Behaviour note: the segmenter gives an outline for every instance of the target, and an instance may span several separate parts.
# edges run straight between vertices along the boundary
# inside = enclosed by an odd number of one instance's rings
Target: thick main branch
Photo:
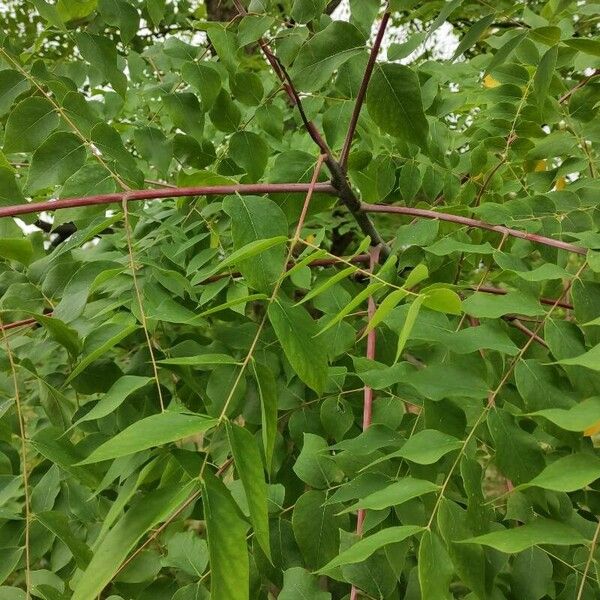
[[[241,184],[186,187],[173,187],[154,189],[144,189],[89,196],[14,205],[0,208],[0,217],[12,217],[24,214],[39,213],[43,211],[54,211],[59,209],[116,203],[115,202],[165,199],[177,197],[188,197],[210,195],[251,194],[290,193],[306,193],[310,187],[310,184],[298,183],[273,183],[269,184]],[[338,195],[336,188],[327,183],[319,183],[313,188],[317,192]]]

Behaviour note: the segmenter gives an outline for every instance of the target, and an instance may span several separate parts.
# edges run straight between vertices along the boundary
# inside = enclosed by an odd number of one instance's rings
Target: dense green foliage
[[[0,488],[0,600],[152,600],[341,599],[598,600],[600,596],[600,453],[600,180],[600,4],[582,1],[450,0],[349,0],[349,20],[335,19],[337,2],[322,0],[252,0],[239,3],[179,0],[32,0],[4,3],[0,50]],[[38,215],[21,204],[116,193]],[[134,190],[159,189],[153,202]],[[440,39],[442,25],[457,39]]]

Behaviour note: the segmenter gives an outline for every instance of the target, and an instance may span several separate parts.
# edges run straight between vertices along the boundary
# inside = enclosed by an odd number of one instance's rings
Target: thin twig
[[[364,432],[371,424],[372,418],[373,391],[370,386],[365,385],[363,389],[363,419],[362,428]],[[372,328],[367,335],[367,344],[366,359],[375,360],[376,342],[376,328]],[[356,534],[362,537],[365,514],[365,509],[359,509],[357,516]],[[372,248],[370,254],[370,271],[373,272],[378,260],[379,248]],[[368,298],[368,319],[371,320],[376,310],[376,305],[373,295]],[[351,588],[350,600],[356,600],[358,596],[358,588],[353,584]]]
[[[339,161],[342,168],[345,172],[346,168],[350,149],[366,94],[367,90],[381,45],[390,17],[390,12],[386,11],[381,20],[371,51],[365,70],[361,84],[357,94],[355,103],[349,126],[344,142]]]
[[[548,348],[548,345],[543,338],[523,324],[518,318],[511,316],[507,316],[503,318],[510,324],[523,333],[528,336],[541,345],[546,348]]]
[[[124,225],[130,268],[132,276],[135,294],[137,302],[141,325],[144,332],[152,366],[161,411],[164,412],[165,408],[159,377],[158,369],[151,338],[148,329],[146,317],[141,293],[136,273],[136,267],[133,252],[133,244],[129,219],[127,201],[124,197],[122,204],[124,219]]]
[[[577,91],[586,85],[594,78],[600,75],[600,69],[596,69],[593,73],[585,78],[579,82],[572,88],[559,98],[559,103],[563,103],[570,99],[571,96]]]
[[[576,600],[582,600],[584,591],[586,578],[592,563],[595,551],[598,541],[600,534],[600,519],[597,524],[593,538],[591,542],[589,554],[585,565],[580,586],[578,592]]]
[[[13,382],[15,397],[15,404],[19,428],[24,494],[25,530],[24,528],[25,540],[25,568],[26,590],[26,600],[31,599],[31,568],[30,545],[30,534],[31,512],[29,482],[27,463],[26,428],[18,385],[18,381],[15,363],[9,340],[4,327],[1,327]],[[0,327],[2,322],[0,317]]]

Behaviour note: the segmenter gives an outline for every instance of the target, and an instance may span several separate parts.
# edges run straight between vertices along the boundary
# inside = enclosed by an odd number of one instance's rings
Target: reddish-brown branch
[[[358,91],[354,107],[349,126],[341,153],[339,163],[343,170],[345,170],[352,142],[366,94],[368,86],[376,61],[390,16],[390,12],[386,11],[383,16],[371,50],[360,87]]]
[[[540,297],[538,299],[540,303],[547,305],[560,307],[565,309],[572,310],[574,306],[570,303],[565,301],[550,298]],[[489,286],[483,286],[479,288],[473,285],[470,289],[474,291],[498,295],[506,295],[509,291],[502,289]]]
[[[5,331],[19,327],[33,325],[37,323],[37,320],[33,318],[30,318],[5,324],[0,326],[0,331]]]
[[[340,163],[335,159],[324,138],[311,120],[309,120],[304,110],[300,96],[284,66],[265,41],[261,38],[258,42],[261,49],[277,76],[280,80],[293,105],[297,107],[303,123],[312,139],[326,157],[325,162],[330,172],[333,186],[338,190],[340,199],[352,214],[363,233],[370,237],[372,246],[379,246],[382,258],[388,258],[390,250],[367,214],[360,212],[360,201],[353,190]],[[248,14],[240,0],[232,0],[241,16]]]
[[[544,347],[548,349],[548,346],[544,339],[536,333],[523,324],[517,317],[508,316],[503,318],[514,327]]]
[[[362,427],[364,432],[371,424],[372,418],[373,391],[371,387],[365,385],[364,389],[363,412],[363,420]],[[367,335],[367,342],[366,357],[371,360],[375,360],[376,342],[376,329],[372,328]],[[370,272],[372,273],[379,260],[379,248],[372,248],[369,255],[369,260]],[[356,534],[361,537],[363,530],[363,525],[365,517],[365,509],[359,509],[357,516]],[[368,319],[371,320],[376,310],[376,304],[372,295],[368,300]],[[356,600],[358,596],[358,588],[352,585],[350,596],[350,600]]]
[[[135,190],[83,197],[72,198],[35,203],[27,203],[4,207],[0,208],[0,217],[12,217],[24,214],[37,213],[44,211],[52,211],[64,208],[70,208],[94,205],[109,204],[118,202],[163,199],[179,197],[188,197],[210,195],[250,194],[287,193],[305,193],[310,189],[310,184],[298,183],[266,183],[262,184],[242,184],[207,186],[149,189]],[[314,191],[334,195],[338,194],[337,190],[329,183],[317,183]]]
[[[404,206],[371,204],[362,203],[362,211],[369,213],[380,213],[401,214],[410,216],[441,220],[475,228],[483,229],[553,247],[582,255],[587,253],[586,249],[569,243],[539,235],[513,229],[500,225],[494,225],[483,221],[461,216],[424,209]]]
[[[596,69],[593,73],[582,80],[573,87],[562,96],[561,96],[558,103],[563,103],[567,101],[576,91],[580,89],[586,85],[594,78],[600,75],[600,69]]]

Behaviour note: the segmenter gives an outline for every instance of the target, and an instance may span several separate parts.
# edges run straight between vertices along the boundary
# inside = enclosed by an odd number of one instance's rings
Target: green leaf
[[[323,328],[319,331],[317,335],[321,335],[342,320],[359,306],[383,287],[386,285],[382,282],[376,282],[369,285],[359,293],[340,311],[333,317],[329,319]]]
[[[26,190],[28,194],[34,194],[39,191],[62,183],[83,165],[86,155],[86,150],[81,140],[73,134],[65,132],[56,132],[48,137],[37,149],[33,154],[26,184]]]
[[[379,304],[375,312],[366,327],[363,337],[369,333],[373,329],[382,322],[397,305],[400,302],[408,295],[407,291],[403,289],[393,291],[384,298]],[[411,306],[415,303],[413,302]]]
[[[377,460],[374,464],[393,458],[399,457],[418,464],[426,465],[434,463],[447,454],[462,447],[463,442],[452,436],[434,429],[426,429],[416,433],[409,438],[400,450],[396,451]]]
[[[435,598],[441,600],[451,600],[453,597],[449,590],[454,571],[453,565],[448,553],[438,535],[429,530],[424,532],[419,545],[418,560],[418,572],[422,598]]]
[[[410,336],[411,332],[416,320],[421,306],[425,300],[425,296],[419,296],[414,299],[409,308],[402,328],[399,332],[395,358],[395,362],[398,362],[401,356],[405,346]]]
[[[251,366],[260,400],[261,408],[261,432],[267,472],[271,471],[275,442],[277,431],[277,414],[278,410],[277,403],[277,382],[271,370],[262,364],[252,361]]]
[[[357,271],[357,267],[351,266],[338,272],[334,275],[328,278],[321,284],[312,289],[308,294],[306,294],[298,304],[303,304],[311,300],[353,274]]]
[[[600,344],[598,344],[585,353],[581,355],[570,358],[568,358],[557,361],[557,364],[566,365],[573,365],[582,366],[595,371],[600,371]]]
[[[160,364],[185,366],[198,367],[227,364],[232,365],[240,364],[240,362],[229,355],[223,354],[216,354],[209,353],[191,356],[184,356],[174,357],[157,361]]]
[[[243,17],[238,27],[238,41],[240,46],[245,46],[256,41],[275,23],[275,19],[268,15],[250,14]]]
[[[236,266],[239,268],[244,268],[247,273],[248,260],[269,250],[275,248],[284,244],[287,240],[286,236],[282,235],[266,239],[259,239],[246,243],[233,252],[216,266],[196,274],[196,276],[192,279],[192,283],[198,283],[232,266]],[[250,271],[254,269],[253,276],[259,271],[257,265],[263,264],[257,259],[250,263]],[[283,268],[283,259],[281,264],[280,273]],[[275,260],[271,260],[271,265],[274,265]],[[268,282],[271,286],[274,281]]]
[[[162,175],[167,173],[172,159],[173,153],[172,145],[161,130],[153,127],[136,128],[134,135],[135,144],[142,157],[158,170]]]
[[[386,487],[366,496],[342,512],[353,512],[359,509],[364,509],[381,510],[392,506],[396,506],[415,498],[434,491],[438,490],[439,486],[429,481],[413,478],[408,476],[390,484]]]
[[[543,55],[536,70],[534,77],[534,90],[536,95],[540,102],[544,102],[546,96],[548,92],[556,66],[558,54],[558,46],[553,46]]]
[[[563,492],[571,492],[582,489],[586,487],[600,477],[600,458],[592,454],[576,453],[559,458],[546,467],[540,474],[528,482],[520,485],[519,489],[530,487],[539,487],[549,490]]]
[[[139,328],[136,324],[125,325],[119,324],[110,324],[93,332],[86,339],[84,343],[84,356],[74,369],[70,373],[66,381],[67,384],[85,370],[92,362],[96,360],[122,341]]]
[[[432,289],[423,290],[424,296],[423,306],[424,306],[433,310],[449,314],[459,315],[462,311],[462,303],[460,298],[456,292],[447,288],[430,288]]]
[[[462,302],[462,308],[466,313],[478,318],[489,318],[496,319],[504,315],[514,313],[529,316],[534,316],[543,315],[545,311],[539,302],[531,296],[515,291],[510,291],[506,295],[498,296],[481,292],[476,292]]]
[[[328,26],[313,36],[301,47],[290,74],[295,85],[299,90],[308,92],[320,89],[331,77],[334,71],[350,58],[364,50],[364,38],[360,30],[353,25],[343,21],[332,21]]]
[[[45,327],[51,337],[60,344],[65,347],[71,356],[76,357],[81,350],[81,343],[76,331],[57,318],[39,314],[30,313],[39,323]]]
[[[288,228],[287,220],[278,205],[268,198],[251,196],[229,196],[224,199],[223,207],[225,211],[231,218],[234,247],[236,251],[248,244],[267,238],[274,238],[278,236],[287,236]],[[243,261],[238,265],[247,282],[250,286],[263,291],[270,290],[282,272],[285,258],[285,249],[281,247],[273,247],[252,261]]]
[[[263,138],[256,133],[245,131],[238,131],[232,135],[229,141],[229,155],[236,163],[246,171],[253,181],[260,179],[264,172],[266,167],[269,155],[269,148]]]
[[[348,549],[342,552],[326,565],[318,571],[324,573],[342,565],[358,563],[364,561],[379,549],[391,544],[399,543],[423,531],[422,527],[410,525],[405,526],[398,526],[388,527],[376,533],[366,537],[358,541]]]
[[[29,238],[16,238],[14,239],[4,238],[0,240],[0,257],[4,258],[8,260],[13,260],[19,262],[24,265],[28,265],[30,263],[33,253],[33,247]]]
[[[145,3],[151,20],[155,27],[159,25],[164,18],[166,10],[166,0],[146,0]]]
[[[110,388],[106,394],[102,397],[94,407],[76,422],[74,426],[76,426],[83,422],[100,419],[112,413],[133,393],[147,385],[153,378],[130,375],[125,375],[117,380]]]
[[[559,427],[568,431],[582,432],[589,428],[600,420],[600,397],[593,397],[582,401],[569,409],[553,408],[539,410],[528,414],[532,417],[539,416],[547,419]]]
[[[199,92],[202,100],[202,106],[205,111],[211,110],[221,90],[221,78],[217,70],[208,64],[186,62],[182,67],[182,73],[183,79]]]
[[[209,472],[205,472],[202,486],[204,511],[207,529],[211,571],[211,598],[225,598],[233,600],[249,600],[249,563],[246,539],[246,524],[240,516],[239,511],[229,492],[222,482]]]
[[[572,38],[565,41],[564,43],[580,52],[593,56],[600,57],[600,40],[596,39],[585,38],[581,37],[582,38]]]
[[[292,524],[295,538],[305,560],[307,567],[314,570],[322,566],[336,556],[338,552],[340,538],[339,529],[341,525],[340,518],[336,517],[334,507],[325,503],[327,497],[324,491],[311,490],[306,492],[296,500],[292,516]]]
[[[5,129],[3,150],[7,153],[35,151],[48,136],[58,126],[59,118],[52,103],[47,99],[39,97],[30,97],[20,102],[10,114],[7,120]]]
[[[513,554],[538,545],[556,545],[567,546],[584,544],[586,541],[578,531],[560,522],[544,518],[539,518],[515,528],[501,530],[463,540],[457,543],[466,543],[479,544],[491,547],[501,552]]]
[[[300,306],[295,306],[285,295],[281,294],[268,308],[268,317],[280,343],[287,359],[299,378],[307,385],[318,393],[324,389],[328,374],[327,350],[313,339],[317,333],[317,326],[306,310]]]
[[[128,427],[97,448],[84,460],[78,463],[82,465],[94,463],[112,459],[141,451],[146,449],[176,441],[182,438],[207,431],[217,424],[217,420],[203,415],[184,414],[166,411],[139,420]]]
[[[195,490],[198,482],[193,481],[184,485],[173,485],[150,492],[137,500],[118,521],[95,550],[92,558],[86,569],[74,585],[72,600],[88,600],[99,595],[107,584],[112,580],[122,563],[141,537],[159,522],[163,521],[183,503]]]
[[[453,55],[451,60],[453,61],[467,50],[471,48],[478,41],[495,19],[496,15],[493,13],[486,16],[474,23],[462,38]]]
[[[36,514],[36,519],[49,531],[62,541],[69,549],[79,568],[85,569],[92,557],[92,553],[87,544],[73,534],[67,515],[57,511],[44,511]]]
[[[124,97],[127,90],[127,79],[123,72],[117,67],[117,50],[113,41],[108,37],[82,32],[75,33],[75,40],[83,58],[89,63],[99,70],[105,78],[119,95]]]
[[[25,203],[25,200],[16,179],[14,172],[9,167],[0,166],[0,206],[8,206]]]
[[[200,578],[205,570],[209,562],[208,549],[206,541],[198,537],[193,530],[174,534],[167,543],[167,555],[162,561],[163,565],[180,569],[193,577]]]
[[[384,131],[407,142],[417,145],[424,149],[428,147],[428,138],[429,126],[423,110],[419,80],[415,72],[405,65],[387,63],[375,67],[369,86],[367,98],[367,107],[370,115],[378,126]]]
[[[267,487],[265,481],[262,461],[259,450],[252,434],[245,429],[229,422],[227,429],[229,441],[237,472],[243,484],[249,508],[250,516],[256,538],[266,556],[270,559],[269,531],[267,505]]]
[[[320,589],[318,577],[312,574],[300,567],[292,567],[283,572],[283,586],[278,596],[278,600],[297,600],[300,598],[314,600],[331,600],[331,594]]]
[[[320,16],[324,11],[325,7],[327,4],[327,0],[294,0],[290,15],[297,23],[306,23]]]
[[[340,473],[328,451],[328,447],[326,442],[322,437],[309,433],[304,433],[302,449],[293,467],[294,472],[302,481],[315,488],[325,488],[330,486]]]
[[[4,69],[0,71],[0,115],[4,115],[10,108],[16,98],[29,89],[30,85],[23,75],[17,71],[12,69]]]

